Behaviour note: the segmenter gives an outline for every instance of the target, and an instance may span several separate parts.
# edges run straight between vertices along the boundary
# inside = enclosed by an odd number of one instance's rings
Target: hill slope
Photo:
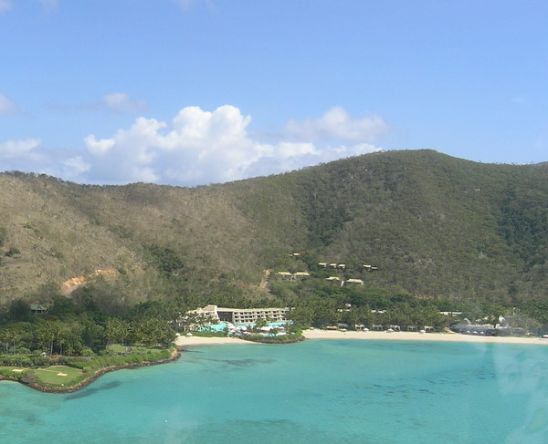
[[[365,155],[281,175],[193,189],[140,184],[124,186],[81,186],[46,177],[20,174],[0,174],[0,302],[31,294],[49,284],[55,287],[71,277],[92,274],[95,270],[113,267],[120,272],[117,280],[118,296],[132,302],[179,294],[214,296],[230,303],[230,292],[261,296],[258,286],[264,269],[304,268],[306,264],[290,260],[288,252],[306,251],[310,259],[341,262],[357,267],[366,262],[378,265],[382,271],[367,274],[368,286],[400,288],[421,296],[440,296],[457,299],[479,298],[510,303],[548,293],[548,165],[513,166],[481,164],[453,158],[431,151],[403,151]]]

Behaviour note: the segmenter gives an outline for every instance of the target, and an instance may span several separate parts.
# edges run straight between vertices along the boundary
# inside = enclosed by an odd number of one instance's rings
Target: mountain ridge
[[[172,297],[174,293],[192,296],[229,298],[230,293],[246,294],[250,297],[269,297],[258,288],[263,269],[307,268],[311,265],[287,257],[290,251],[306,251],[310,260],[342,261],[357,268],[364,263],[378,263],[382,272],[367,275],[367,285],[383,288],[399,288],[422,297],[441,297],[457,300],[478,298],[511,303],[542,295],[548,290],[548,207],[548,163],[529,165],[486,164],[463,160],[430,150],[377,152],[278,175],[192,188],[138,183],[120,186],[80,185],[41,175],[17,173],[0,173],[0,303],[18,297],[32,298],[46,286],[54,287],[75,276],[91,274],[97,269],[112,267],[120,272],[116,289],[123,299],[133,302]]]

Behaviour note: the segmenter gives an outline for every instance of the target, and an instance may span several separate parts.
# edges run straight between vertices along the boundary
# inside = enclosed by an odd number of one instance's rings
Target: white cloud
[[[382,118],[375,116],[357,118],[353,118],[341,107],[333,107],[325,113],[322,117],[314,119],[308,119],[301,122],[295,121],[290,121],[286,126],[286,131],[299,140],[315,141],[322,140],[338,140],[356,143],[371,143],[387,132],[388,127]]]
[[[12,6],[10,0],[0,0],[0,13],[6,12],[10,10]]]
[[[14,102],[4,95],[0,93],[0,115],[10,114],[13,113],[17,112],[18,108],[16,104]],[[1,1],[3,0],[0,0],[0,12],[1,10]]]
[[[182,108],[169,124],[155,119],[138,118],[130,128],[118,130],[112,137],[98,139],[93,133],[84,139],[89,156],[86,161],[90,164],[89,175],[91,179],[115,183],[146,181],[191,185],[234,180],[258,175],[271,174],[378,150],[373,144],[339,144],[322,146],[309,142],[281,140],[275,143],[263,143],[250,137],[247,131],[252,117],[243,115],[237,107],[224,105],[211,112],[196,107]]]
[[[92,167],[92,166],[85,162],[82,156],[76,156],[67,159],[63,161],[63,177],[69,179],[73,180],[77,180]]]
[[[37,139],[23,139],[21,140],[8,140],[0,143],[0,159],[10,159],[35,158],[35,151],[40,145],[41,141]]]
[[[144,101],[130,98],[128,94],[120,92],[114,92],[103,96],[101,101],[101,105],[106,107],[111,110],[115,112],[130,112],[141,111],[146,109],[146,105]]]
[[[85,144],[87,148],[92,154],[99,155],[108,152],[115,144],[114,140],[105,139],[100,141],[96,140],[95,135],[89,135],[84,138]]]
[[[0,168],[42,172],[78,182],[118,184],[132,182],[150,182],[189,185],[197,185],[222,182],[283,172],[347,157],[378,151],[379,147],[369,143],[356,143],[333,139],[327,142],[308,140],[295,140],[293,133],[278,135],[276,139],[266,142],[248,132],[252,117],[243,114],[236,106],[224,105],[210,112],[194,106],[182,108],[168,123],[152,118],[138,117],[129,127],[119,129],[105,138],[92,133],[84,138],[84,149],[80,151],[44,148],[38,139],[10,140],[0,143]],[[346,115],[344,121],[358,121]]]
[[[56,159],[51,158],[43,152],[40,139],[28,138],[26,139],[13,139],[0,142],[0,171],[8,171],[12,170],[42,173],[53,171],[61,175],[56,169],[49,169],[56,164]]]

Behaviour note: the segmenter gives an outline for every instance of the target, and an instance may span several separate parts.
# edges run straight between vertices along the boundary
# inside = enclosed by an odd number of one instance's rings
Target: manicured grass
[[[75,384],[84,379],[86,375],[82,370],[64,365],[58,365],[45,368],[35,369],[31,370],[37,383],[55,386],[70,386]]]
[[[141,364],[161,361],[167,359],[171,356],[171,349],[150,348],[142,346],[127,347],[119,344],[111,344],[101,354],[85,357],[80,356],[63,358],[65,365],[52,365],[47,367],[33,368],[0,366],[0,379],[20,380],[30,381],[43,388],[61,391],[73,387],[104,369],[121,368],[128,366],[137,366]]]
[[[29,372],[29,369],[21,367],[12,367],[0,366],[0,376],[2,376],[11,379],[19,379],[25,375]]]

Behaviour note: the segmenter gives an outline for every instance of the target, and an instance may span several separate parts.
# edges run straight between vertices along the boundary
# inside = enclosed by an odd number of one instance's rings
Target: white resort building
[[[187,315],[195,315],[204,318],[208,318],[214,321],[224,321],[236,324],[240,324],[256,322],[258,319],[262,319],[274,321],[283,321],[287,320],[287,314],[290,309],[288,308],[248,308],[246,309],[219,307],[215,305],[206,305],[208,306],[187,312]]]

